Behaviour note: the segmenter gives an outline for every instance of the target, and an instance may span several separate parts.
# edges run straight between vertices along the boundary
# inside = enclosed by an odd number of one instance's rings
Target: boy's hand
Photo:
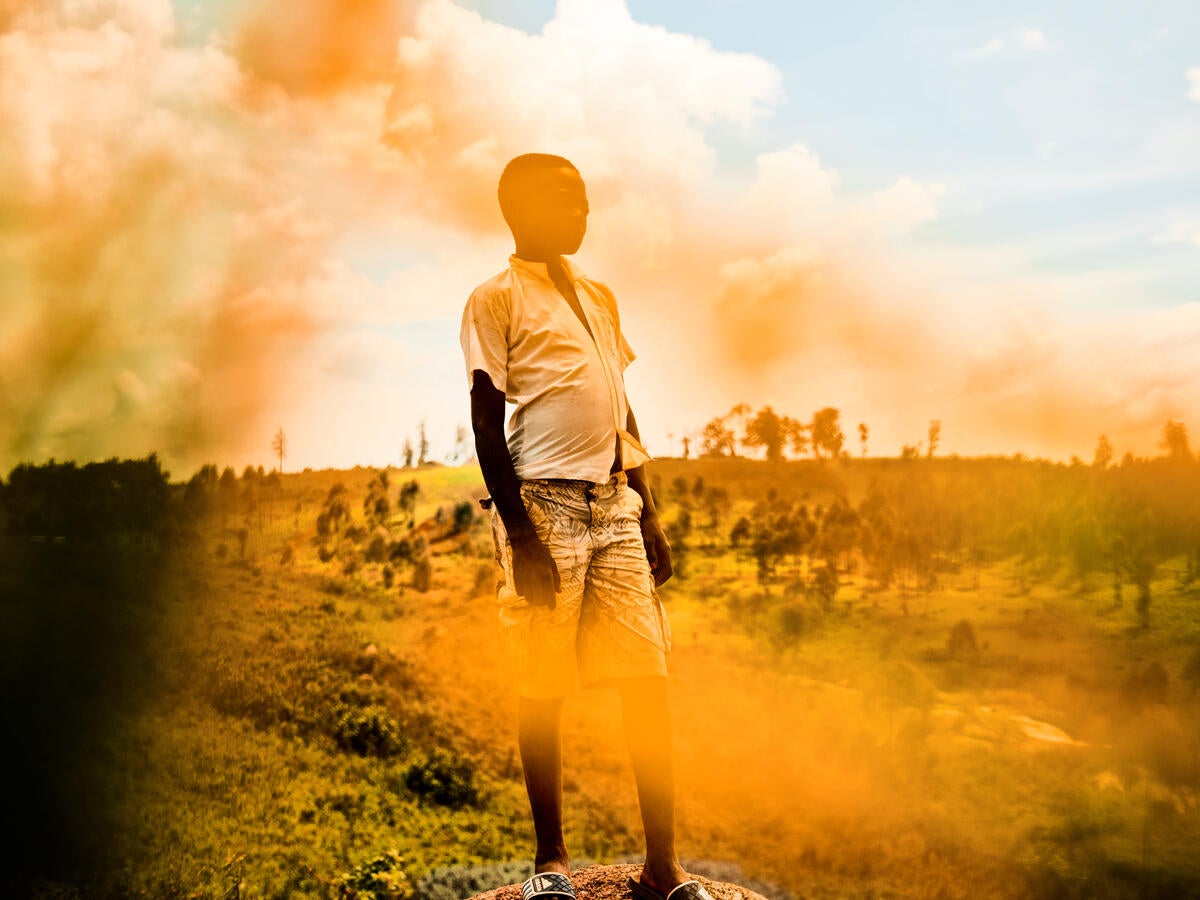
[[[672,577],[673,571],[670,546],[660,521],[657,516],[649,516],[641,519],[641,529],[648,560],[656,586],[660,586]]]
[[[535,534],[510,540],[514,581],[514,590],[531,604],[553,609],[556,604],[555,595],[560,589],[560,577],[554,559],[545,545]]]

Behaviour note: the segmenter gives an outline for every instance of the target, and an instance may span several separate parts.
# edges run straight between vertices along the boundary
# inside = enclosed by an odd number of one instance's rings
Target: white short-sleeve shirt
[[[603,482],[609,479],[619,435],[621,469],[636,468],[651,458],[642,445],[625,428],[628,410],[622,372],[636,356],[621,331],[615,297],[607,286],[584,276],[574,264],[563,258],[564,270],[572,282],[591,331],[591,336],[549,276],[546,264],[522,259],[513,254],[506,270],[475,288],[465,305],[460,336],[470,388],[475,370],[486,372],[494,385],[516,408],[509,422],[507,443],[518,479],[561,478]]]

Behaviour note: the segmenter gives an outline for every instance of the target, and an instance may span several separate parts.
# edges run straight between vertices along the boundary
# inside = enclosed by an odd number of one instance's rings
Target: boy
[[[581,687],[615,686],[619,690],[646,838],[646,860],[639,879],[629,885],[643,900],[712,900],[698,881],[687,879],[674,849],[674,782],[666,687],[670,626],[655,589],[672,575],[670,550],[647,483],[644,465],[648,458],[626,399],[622,372],[635,356],[621,332],[614,294],[562,257],[577,252],[585,233],[588,210],[585,186],[576,168],[563,157],[528,153],[512,160],[501,175],[498,193],[501,210],[516,242],[506,270],[475,289],[464,308],[461,337],[468,378],[477,455],[489,493],[493,535],[506,580],[498,592],[499,618],[507,663],[515,677],[519,698],[519,745],[537,841],[533,876],[522,885],[523,898],[575,898],[562,829],[561,707],[565,696]],[[504,432],[504,401],[516,404],[507,438]]]

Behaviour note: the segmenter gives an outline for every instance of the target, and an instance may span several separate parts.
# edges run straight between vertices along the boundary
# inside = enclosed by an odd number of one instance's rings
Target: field
[[[672,627],[671,684],[679,790],[679,851],[684,860],[736,864],[745,878],[781,897],[1200,896],[1200,703],[1195,692],[1200,625],[1192,556],[1161,540],[1143,578],[1128,535],[1116,541],[1098,512],[1093,565],[1088,540],[1062,538],[1061,553],[1041,552],[1055,523],[1013,510],[1076,503],[1095,475],[1031,462],[866,460],[838,463],[667,459],[650,464],[652,480],[683,571],[662,589]],[[364,500],[380,489],[377,469],[307,472],[223,496],[214,478],[208,501],[173,541],[145,594],[114,592],[105,638],[118,633],[112,621],[136,621],[138,639],[122,659],[112,695],[138,700],[108,704],[77,778],[101,792],[80,820],[87,871],[44,868],[45,895],[187,897],[459,896],[464,889],[516,880],[532,858],[532,836],[516,744],[516,699],[504,680],[495,636],[495,569],[487,520],[467,515],[484,491],[477,467],[390,470],[385,497],[414,480],[409,508],[391,504],[367,524]],[[567,843],[576,863],[624,861],[641,851],[640,823],[615,692],[585,691],[567,702],[565,736]],[[1106,561],[1126,547],[1124,600],[1118,605]],[[889,499],[888,527],[864,525],[884,490]],[[349,510],[331,532],[331,491]],[[858,511],[858,526],[844,518],[843,540],[831,509]],[[1169,509],[1152,527],[1174,529]]]

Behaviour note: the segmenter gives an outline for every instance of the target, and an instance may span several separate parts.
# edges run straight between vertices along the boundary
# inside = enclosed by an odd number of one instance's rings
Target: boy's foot
[[[648,861],[643,867],[639,881],[664,897],[678,885],[691,879],[677,861],[665,867],[653,867]]]
[[[569,858],[564,854],[534,860],[534,873],[553,872],[558,872],[566,875],[570,875],[570,867]]]

